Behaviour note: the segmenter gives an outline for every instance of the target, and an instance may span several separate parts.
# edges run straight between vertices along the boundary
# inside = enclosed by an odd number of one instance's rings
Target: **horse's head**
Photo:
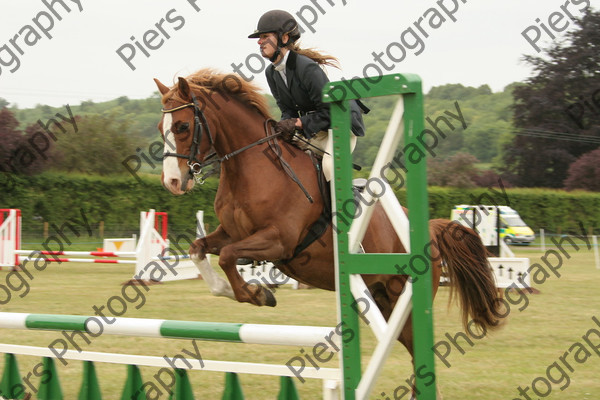
[[[234,156],[248,145],[265,137],[266,120],[270,118],[269,107],[258,87],[234,74],[220,74],[210,69],[202,69],[186,78],[180,77],[177,82],[171,89],[155,79],[158,89],[162,95],[163,115],[158,127],[165,141],[162,180],[163,186],[175,194],[181,194],[192,189],[194,183],[193,176],[200,174],[203,167],[211,166],[210,174],[215,165]],[[221,165],[231,165],[232,161]]]
[[[190,190],[194,185],[193,175],[200,172],[205,156],[210,150],[212,146],[212,139],[208,124],[195,96],[186,79],[179,77],[178,84],[171,89],[155,79],[158,88],[163,97],[163,115],[158,127],[164,139],[162,182],[163,186],[171,192],[178,195]]]

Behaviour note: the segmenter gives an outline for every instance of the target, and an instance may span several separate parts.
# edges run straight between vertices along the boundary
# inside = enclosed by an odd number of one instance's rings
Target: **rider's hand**
[[[297,129],[296,124],[297,118],[293,118],[291,119],[285,119],[278,122],[275,127],[275,132],[281,134],[282,139],[287,142],[291,142],[293,140],[296,129]]]

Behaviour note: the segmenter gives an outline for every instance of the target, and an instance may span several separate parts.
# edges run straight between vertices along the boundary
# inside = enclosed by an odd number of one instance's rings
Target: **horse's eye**
[[[186,123],[188,122],[180,124],[177,128],[177,133],[182,133],[188,130],[189,128],[189,123]]]
[[[178,126],[176,129],[177,131],[177,133],[182,133],[188,130],[189,128],[189,123],[186,122],[179,125]]]

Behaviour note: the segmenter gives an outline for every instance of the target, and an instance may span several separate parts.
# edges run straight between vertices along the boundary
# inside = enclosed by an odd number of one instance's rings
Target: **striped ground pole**
[[[0,328],[32,330],[58,330],[87,332],[94,337],[102,334],[144,337],[154,337],[207,340],[255,344],[314,347],[318,344],[333,351],[339,351],[340,337],[335,328],[325,327],[258,324],[230,323],[131,318],[124,318],[112,317],[20,313],[0,312]]]
[[[82,256],[86,256],[109,257],[133,257],[137,254],[134,252],[115,252],[93,251],[48,251],[26,250],[16,250],[15,253],[22,255],[28,255],[32,253],[36,254],[47,255],[59,255]]]
[[[18,254],[19,260],[23,262],[41,260],[48,262],[70,262],[93,263],[111,263],[136,264],[138,260],[122,260],[104,259],[82,258],[59,258],[58,255],[81,256],[106,257],[121,257],[132,258],[136,256],[135,252],[104,252],[94,251],[90,252],[86,251],[48,251],[26,250],[16,250],[16,254]],[[179,254],[177,255],[169,255],[151,258],[157,260],[186,259],[190,258],[189,254]]]
[[[25,257],[21,257],[18,259],[22,262],[34,261],[55,262],[60,262],[58,263],[67,262],[90,263],[115,264],[135,264],[138,262],[135,260],[125,260],[103,259],[81,258],[63,258],[51,257],[47,258],[45,257],[37,258]]]

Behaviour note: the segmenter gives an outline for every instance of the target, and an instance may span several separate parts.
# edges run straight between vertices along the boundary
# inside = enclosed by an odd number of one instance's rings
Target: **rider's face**
[[[275,33],[265,33],[260,35],[258,39],[258,43],[260,47],[261,55],[266,58],[272,57],[276,50],[277,44],[277,38]]]

